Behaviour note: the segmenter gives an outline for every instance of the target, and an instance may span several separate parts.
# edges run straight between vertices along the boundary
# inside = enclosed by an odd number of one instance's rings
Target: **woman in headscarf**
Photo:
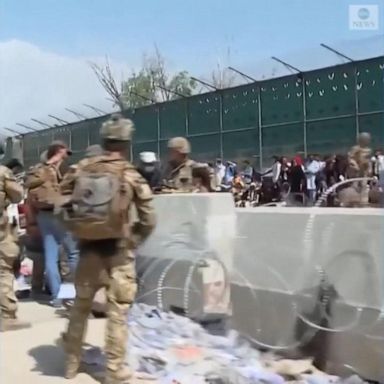
[[[193,192],[198,193],[204,193],[213,192],[211,185],[211,176],[209,168],[205,165],[200,165],[200,164],[193,167],[192,171],[192,175],[194,190]]]
[[[300,156],[295,156],[292,161],[292,166],[290,172],[290,187],[291,193],[297,193],[295,194],[304,193],[305,191],[306,179],[303,167],[303,161]]]

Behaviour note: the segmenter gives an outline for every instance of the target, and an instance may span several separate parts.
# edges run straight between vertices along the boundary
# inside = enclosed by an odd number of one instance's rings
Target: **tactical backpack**
[[[59,177],[53,167],[45,164],[39,164],[30,169],[26,177],[25,186],[28,190],[29,199],[32,206],[37,210],[53,209],[54,206],[60,195],[59,181]]]
[[[76,179],[71,199],[65,206],[63,217],[64,222],[68,228],[74,235],[77,239],[90,240],[119,239],[127,236],[128,209],[130,204],[127,185],[124,176],[126,165],[120,161],[106,161],[105,159],[97,160],[95,159],[82,166]]]

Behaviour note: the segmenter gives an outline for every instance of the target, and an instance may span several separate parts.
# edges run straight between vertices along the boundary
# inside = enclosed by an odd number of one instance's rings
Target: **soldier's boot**
[[[0,332],[14,331],[24,329],[30,328],[31,327],[31,323],[27,322],[23,322],[16,319],[10,318],[4,318],[0,320]]]
[[[65,370],[65,371],[64,375],[66,379],[72,379],[76,377],[80,369],[81,361],[81,353],[77,354],[70,352],[70,347],[68,344],[67,337],[66,333],[61,333],[60,337],[56,342],[57,345],[62,347],[66,353]]]
[[[126,367],[116,371],[108,370],[108,368],[106,372],[104,384],[128,384],[132,378],[133,377],[132,372],[131,370]]]
[[[81,362],[81,358],[78,356],[72,354],[68,354],[66,358],[65,367],[65,373],[64,375],[66,379],[74,379],[77,375],[79,373]]]

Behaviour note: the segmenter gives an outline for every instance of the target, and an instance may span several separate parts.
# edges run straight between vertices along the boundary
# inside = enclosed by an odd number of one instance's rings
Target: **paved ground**
[[[70,381],[63,378],[63,367],[64,355],[62,349],[55,345],[55,341],[65,328],[67,320],[56,313],[52,308],[32,302],[24,302],[20,304],[19,315],[20,319],[31,321],[33,325],[30,329],[4,333],[0,334],[0,382],[7,384],[15,383],[36,384],[58,384],[63,383],[90,384],[101,382],[84,373],[79,374],[74,380]],[[86,342],[96,346],[103,346],[105,321],[91,319],[89,325]],[[145,381],[138,381],[139,384]]]

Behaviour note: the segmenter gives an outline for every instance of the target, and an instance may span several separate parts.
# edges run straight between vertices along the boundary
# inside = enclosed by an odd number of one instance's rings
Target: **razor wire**
[[[320,331],[334,333],[350,331],[362,332],[375,325],[381,318],[380,310],[375,319],[370,319],[369,324],[362,324],[364,307],[354,308],[353,317],[337,327],[330,325],[333,319],[333,315],[328,308],[332,301],[331,289],[333,285],[328,276],[327,271],[335,261],[345,257],[350,257],[352,252],[347,251],[334,256],[326,265],[315,264],[314,271],[320,282],[316,297],[311,299],[312,307],[317,306],[319,310],[318,321],[309,318],[308,314],[302,313],[302,308],[299,299],[294,295],[300,293],[290,288],[287,278],[269,265],[263,265],[260,260],[252,260],[251,263],[257,263],[256,267],[261,267],[275,278],[290,297],[291,314],[308,327],[297,340],[287,339],[277,342],[266,341],[263,335],[263,326],[257,309],[262,310],[260,300],[252,283],[239,270],[235,269],[233,274],[238,276],[245,287],[249,289],[252,299],[249,305],[254,306],[256,310],[250,321],[256,325],[256,335],[251,332],[242,332],[244,336],[256,345],[275,351],[281,351],[295,349],[308,342]],[[161,266],[162,260],[152,260],[151,264],[145,274],[144,279],[151,279],[152,272],[159,268],[162,268],[156,287],[148,292],[144,292],[138,297],[141,299],[155,293],[157,306],[161,309],[165,309],[164,296],[168,290],[182,293],[182,304],[185,311],[185,315],[192,318],[197,315],[191,307],[190,302],[191,295],[196,294],[202,299],[203,294],[200,287],[196,286],[192,278],[202,260],[198,258],[194,260],[189,257],[179,257],[172,260],[165,266]],[[357,178],[343,181],[338,183],[325,191],[312,208],[308,208],[309,212],[309,217],[305,227],[303,238],[303,263],[306,267],[313,262],[313,241],[315,234],[315,221],[317,216],[316,209],[322,205],[329,195],[345,184],[360,181],[367,181],[371,178]],[[184,284],[179,287],[166,286],[169,273],[182,261],[191,263],[184,273]],[[165,248],[173,247],[177,244],[187,248],[192,244],[173,238]],[[360,254],[355,252],[352,256],[366,260],[372,255]],[[328,243],[327,237],[332,230],[331,226],[326,229],[328,233],[323,233],[323,243]],[[329,323],[325,326],[320,323],[322,319]],[[378,284],[378,276],[375,275],[375,284]],[[372,338],[378,339],[377,335],[371,335]]]

